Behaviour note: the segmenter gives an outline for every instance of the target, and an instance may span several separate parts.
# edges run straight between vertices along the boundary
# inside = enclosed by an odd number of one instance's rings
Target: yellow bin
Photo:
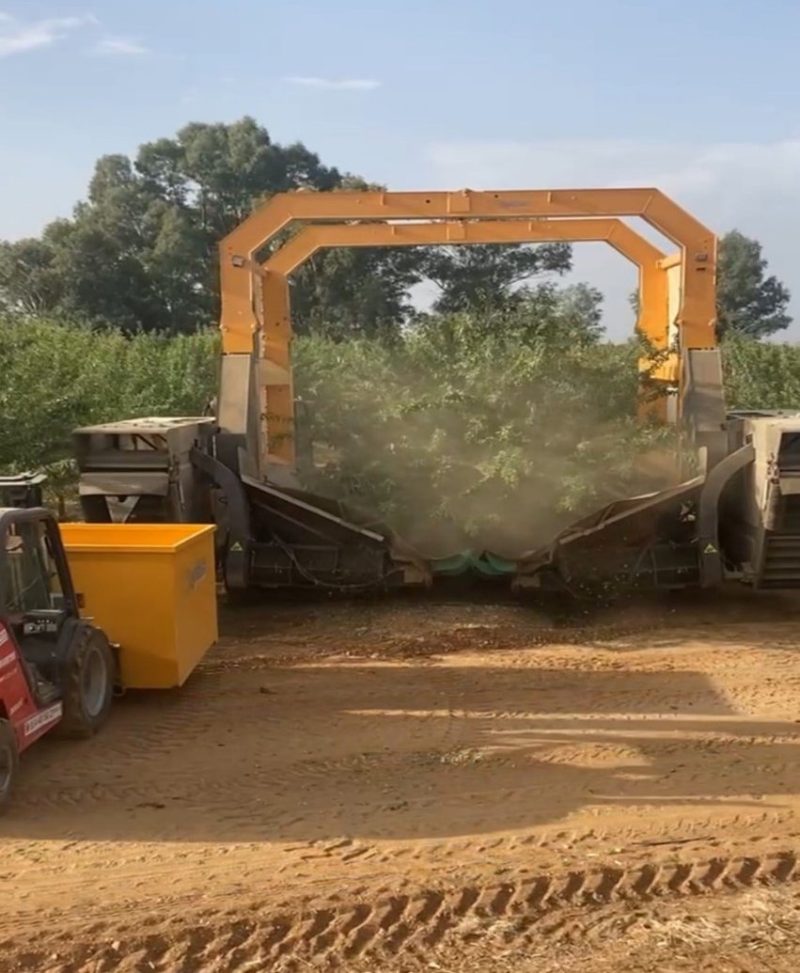
[[[76,591],[84,596],[83,614],[93,619],[120,648],[121,679],[125,688],[171,688],[182,684],[218,637],[213,525],[90,524],[76,523],[59,525]]]

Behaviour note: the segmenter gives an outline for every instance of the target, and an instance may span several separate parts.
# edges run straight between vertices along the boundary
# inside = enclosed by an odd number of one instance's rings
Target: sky
[[[786,336],[800,341],[800,264],[796,234],[800,218],[800,71],[797,64],[800,12],[799,0],[550,0],[136,0],[0,0],[0,240],[35,235],[54,217],[67,216],[86,189],[95,160],[104,153],[134,153],[140,143],[173,134],[188,121],[229,121],[252,114],[278,142],[302,141],[329,164],[396,189],[505,189],[655,185],[720,234],[734,228],[760,240],[771,269],[792,289],[795,323]],[[635,284],[635,270],[603,243],[575,246],[575,277],[597,285],[606,295],[605,320],[610,336],[621,337],[633,327],[627,298]]]

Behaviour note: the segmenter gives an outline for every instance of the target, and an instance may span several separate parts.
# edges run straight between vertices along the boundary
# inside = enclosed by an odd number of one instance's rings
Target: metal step
[[[43,676],[36,664],[23,658],[23,664],[28,675],[28,679],[37,703],[40,707],[48,705],[60,699],[62,694],[60,688]]]
[[[800,533],[768,533],[765,538],[764,555],[761,576],[759,583],[760,587],[769,588],[791,588],[800,587]]]
[[[800,534],[800,494],[788,494],[780,496],[777,507],[774,528],[777,534]]]

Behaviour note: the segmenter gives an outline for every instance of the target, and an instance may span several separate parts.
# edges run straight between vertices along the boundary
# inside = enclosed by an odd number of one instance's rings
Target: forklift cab
[[[105,721],[111,705],[116,667],[112,649],[104,633],[79,616],[78,598],[74,590],[58,526],[51,514],[41,507],[0,507],[0,812],[8,803],[17,774],[19,754],[56,726],[67,736],[85,737],[93,734]]]
[[[42,507],[24,508],[0,508],[0,620],[16,644],[30,692],[39,708],[59,701],[63,702],[63,720],[70,735],[90,736],[106,718],[111,703],[117,667],[111,645],[102,631],[80,616],[79,596],[75,592],[58,525],[53,516]]]
[[[73,587],[57,524],[52,516],[42,508],[0,508],[0,615],[15,638],[39,702],[45,703],[57,698],[58,671],[62,654],[58,649],[64,635],[71,638],[73,629],[79,617],[78,599]]]

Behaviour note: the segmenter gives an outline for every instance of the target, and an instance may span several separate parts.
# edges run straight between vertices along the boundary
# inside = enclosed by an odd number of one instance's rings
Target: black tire
[[[9,721],[5,719],[0,719],[0,814],[8,806],[16,781],[19,762],[15,736]]]
[[[108,717],[113,698],[115,675],[115,664],[113,652],[103,632],[82,623],[76,631],[65,664],[63,680],[63,716],[59,726],[59,735],[74,738],[88,738],[95,734]]]

